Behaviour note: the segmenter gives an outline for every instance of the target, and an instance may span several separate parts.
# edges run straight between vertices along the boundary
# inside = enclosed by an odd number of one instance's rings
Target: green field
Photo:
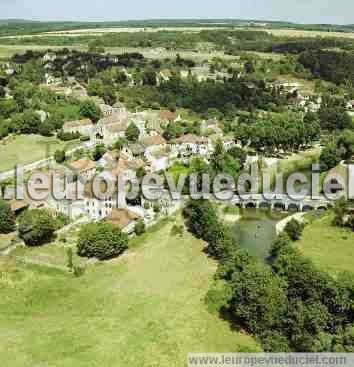
[[[144,55],[144,57],[151,59],[156,59],[175,58],[177,54],[184,58],[188,58],[200,62],[207,59],[211,59],[215,57],[231,60],[239,59],[237,56],[226,55],[221,51],[206,51],[198,52],[183,50],[170,51],[170,50],[157,49],[133,47],[105,47],[106,52],[113,54],[120,54],[128,52],[138,52]],[[21,54],[28,50],[46,51],[48,49],[56,50],[57,49],[61,49],[65,47],[70,49],[74,49],[83,51],[87,51],[87,45],[83,44],[79,45],[58,46],[44,45],[29,45],[17,45],[13,46],[9,45],[0,45],[0,59],[6,59],[11,57],[17,53]],[[269,58],[271,58],[271,54],[269,54]]]
[[[29,265],[3,264],[3,275],[0,279],[0,352],[3,365],[8,367],[25,366],[91,366],[156,366],[160,367],[185,366],[187,353],[192,351],[227,352],[260,350],[255,341],[243,332],[232,330],[227,322],[208,312],[204,300],[217,265],[203,253],[203,243],[187,233],[181,238],[170,236],[172,222],[145,237],[144,242],[118,259],[102,264],[91,266],[81,278],[74,278],[68,274],[52,269]]]
[[[323,270],[327,271],[333,274],[343,271],[354,271],[354,233],[348,229],[343,229],[332,225],[333,214],[327,214],[322,218],[315,220],[307,226],[301,239],[297,244],[302,253],[312,259],[315,264]]]
[[[11,136],[0,141],[0,172],[12,169],[14,169],[16,164],[21,164],[30,163],[51,156],[58,149],[69,149],[78,143],[76,142],[63,142],[54,137],[44,137],[36,135],[22,135],[18,136]]]

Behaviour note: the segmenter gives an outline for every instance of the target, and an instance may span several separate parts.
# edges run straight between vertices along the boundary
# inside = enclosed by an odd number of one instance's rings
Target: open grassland
[[[0,352],[3,365],[8,367],[27,366],[160,366],[185,366],[187,353],[193,351],[256,351],[260,348],[251,337],[242,332],[231,330],[229,324],[207,311],[204,299],[217,265],[202,252],[204,244],[187,233],[180,237],[170,236],[172,223],[167,223],[161,228],[146,235],[142,244],[129,251],[119,259],[89,267],[81,278],[74,278],[68,274],[52,269],[30,265],[17,265],[12,262],[0,262],[0,320]]]
[[[354,39],[354,32],[337,32],[329,31],[331,32],[321,31],[302,30],[292,29],[261,29],[263,30],[270,34],[275,35],[273,36],[290,37],[298,38],[300,37],[304,38],[309,37],[322,37],[343,38],[350,38]]]
[[[15,239],[16,238],[16,234],[15,233],[12,233],[8,234],[0,234],[0,251],[7,248],[11,243],[11,241]]]
[[[67,150],[72,148],[79,143],[77,142],[63,142],[54,137],[44,137],[36,135],[22,135],[18,136],[11,136],[0,141],[0,172],[12,169],[14,169],[16,164],[26,164],[52,156],[56,150],[65,148]]]
[[[335,274],[342,271],[354,271],[354,233],[348,229],[332,226],[333,214],[327,214],[319,219],[314,220],[313,222],[306,227],[302,237],[297,244],[298,247],[304,255],[310,258],[315,264],[323,270]]]

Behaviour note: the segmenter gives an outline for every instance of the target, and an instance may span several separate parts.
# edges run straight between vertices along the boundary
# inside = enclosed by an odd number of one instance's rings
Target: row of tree
[[[184,212],[187,226],[192,233],[208,242],[209,253],[215,256],[219,261],[215,287],[208,293],[207,300],[222,313],[227,313],[232,321],[240,324],[253,334],[259,338],[265,351],[274,352],[354,352],[354,312],[352,307],[354,300],[354,277],[350,273],[341,274],[335,279],[318,269],[308,260],[303,257],[286,234],[281,235],[275,242],[272,249],[272,257],[268,265],[260,259],[250,256],[246,251],[239,248],[227,229],[219,222],[216,211],[208,201],[194,201],[188,203]],[[302,226],[292,223],[287,230],[295,240],[301,235]]]

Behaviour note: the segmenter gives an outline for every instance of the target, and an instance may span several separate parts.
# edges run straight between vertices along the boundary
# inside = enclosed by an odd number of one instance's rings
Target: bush
[[[139,220],[135,225],[134,230],[135,234],[139,236],[146,232],[146,226],[144,221],[143,220]]]
[[[227,282],[222,280],[218,280],[209,290],[206,295],[205,301],[210,312],[217,314],[219,314],[222,309],[228,306],[229,301],[232,297],[231,289],[227,283]]]
[[[26,245],[31,246],[38,246],[49,242],[53,239],[55,230],[57,229],[57,224],[55,219],[49,211],[45,209],[35,209],[33,210],[29,210],[22,214],[19,220],[19,237],[24,241]]]
[[[78,248],[78,255],[84,257],[93,258],[97,258],[100,260],[108,259],[122,254],[128,248],[128,237],[116,226],[110,223],[104,222],[100,222],[83,226],[80,232],[77,244]]]
[[[13,212],[11,210],[10,206],[6,201],[2,200],[0,200],[0,233],[5,234],[12,233],[15,229],[15,216]]]
[[[58,139],[59,139],[63,141],[68,141],[75,140],[80,138],[80,133],[76,132],[66,132],[60,131],[57,135]]]
[[[184,229],[183,225],[178,226],[178,225],[175,224],[172,228],[171,230],[171,234],[172,236],[176,236],[178,235],[182,237],[183,235]]]
[[[157,202],[156,201],[153,205],[153,209],[155,213],[160,213],[161,211],[161,207],[159,203]]]
[[[281,250],[285,247],[290,245],[291,241],[287,233],[281,233],[273,242],[270,251],[270,255],[273,257],[277,256]]]
[[[65,162],[66,158],[66,154],[64,150],[57,150],[54,154],[54,158],[56,162],[60,164],[61,163]]]
[[[70,218],[64,214],[62,213],[58,213],[55,218],[56,223],[57,227],[57,229],[59,229],[69,224],[70,222]]]
[[[96,161],[100,160],[105,153],[106,153],[106,149],[104,145],[103,144],[100,144],[96,145],[92,153],[92,158],[95,162]]]
[[[292,219],[292,220],[288,222],[284,229],[285,233],[289,236],[292,241],[296,241],[300,239],[304,229],[304,224],[294,219]]]

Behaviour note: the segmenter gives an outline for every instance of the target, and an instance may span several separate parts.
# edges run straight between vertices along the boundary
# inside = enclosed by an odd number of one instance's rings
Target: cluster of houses
[[[99,160],[95,161],[85,156],[64,165],[59,165],[59,170],[63,177],[63,184],[69,192],[75,193],[78,189],[78,185],[83,184],[83,198],[56,200],[49,191],[45,199],[39,202],[31,199],[30,195],[26,195],[24,202],[13,201],[13,211],[18,212],[28,207],[35,208],[42,207],[49,208],[58,213],[62,213],[73,220],[84,216],[93,221],[105,219],[120,226],[123,230],[130,234],[133,230],[137,220],[143,220],[148,223],[155,219],[154,207],[156,203],[147,202],[143,197],[138,204],[131,205],[118,195],[116,190],[113,195],[98,199],[92,192],[92,183],[94,178],[99,175],[108,181],[116,183],[118,176],[132,182],[137,181],[146,173],[159,173],[165,171],[177,161],[187,161],[194,156],[198,156],[207,160],[214,151],[214,140],[208,136],[199,136],[192,134],[188,134],[167,142],[162,134],[164,126],[171,122],[180,121],[180,117],[175,112],[167,111],[147,111],[136,113],[129,112],[120,104],[110,106],[99,104],[103,116],[96,124],[88,119],[66,122],[63,128],[64,132],[77,132],[89,138],[83,145],[88,151],[98,144],[103,144],[109,149]],[[158,201],[159,211],[167,215],[179,209],[181,203],[173,201],[169,193],[163,190],[163,195]],[[114,150],[112,146],[119,139],[126,138],[126,130],[131,123],[135,124],[139,131],[138,141],[134,143],[127,143],[119,150]],[[211,120],[202,123],[203,130],[213,130],[218,133],[217,121]],[[237,144],[233,139],[223,137],[220,132],[217,136],[223,140],[226,151]],[[73,181],[64,181],[65,173],[72,173]],[[50,175],[52,171],[48,168],[40,171]],[[118,209],[118,203],[124,204],[125,209]],[[58,172],[58,164],[55,164],[55,172]],[[29,181],[29,185],[36,183]]]

